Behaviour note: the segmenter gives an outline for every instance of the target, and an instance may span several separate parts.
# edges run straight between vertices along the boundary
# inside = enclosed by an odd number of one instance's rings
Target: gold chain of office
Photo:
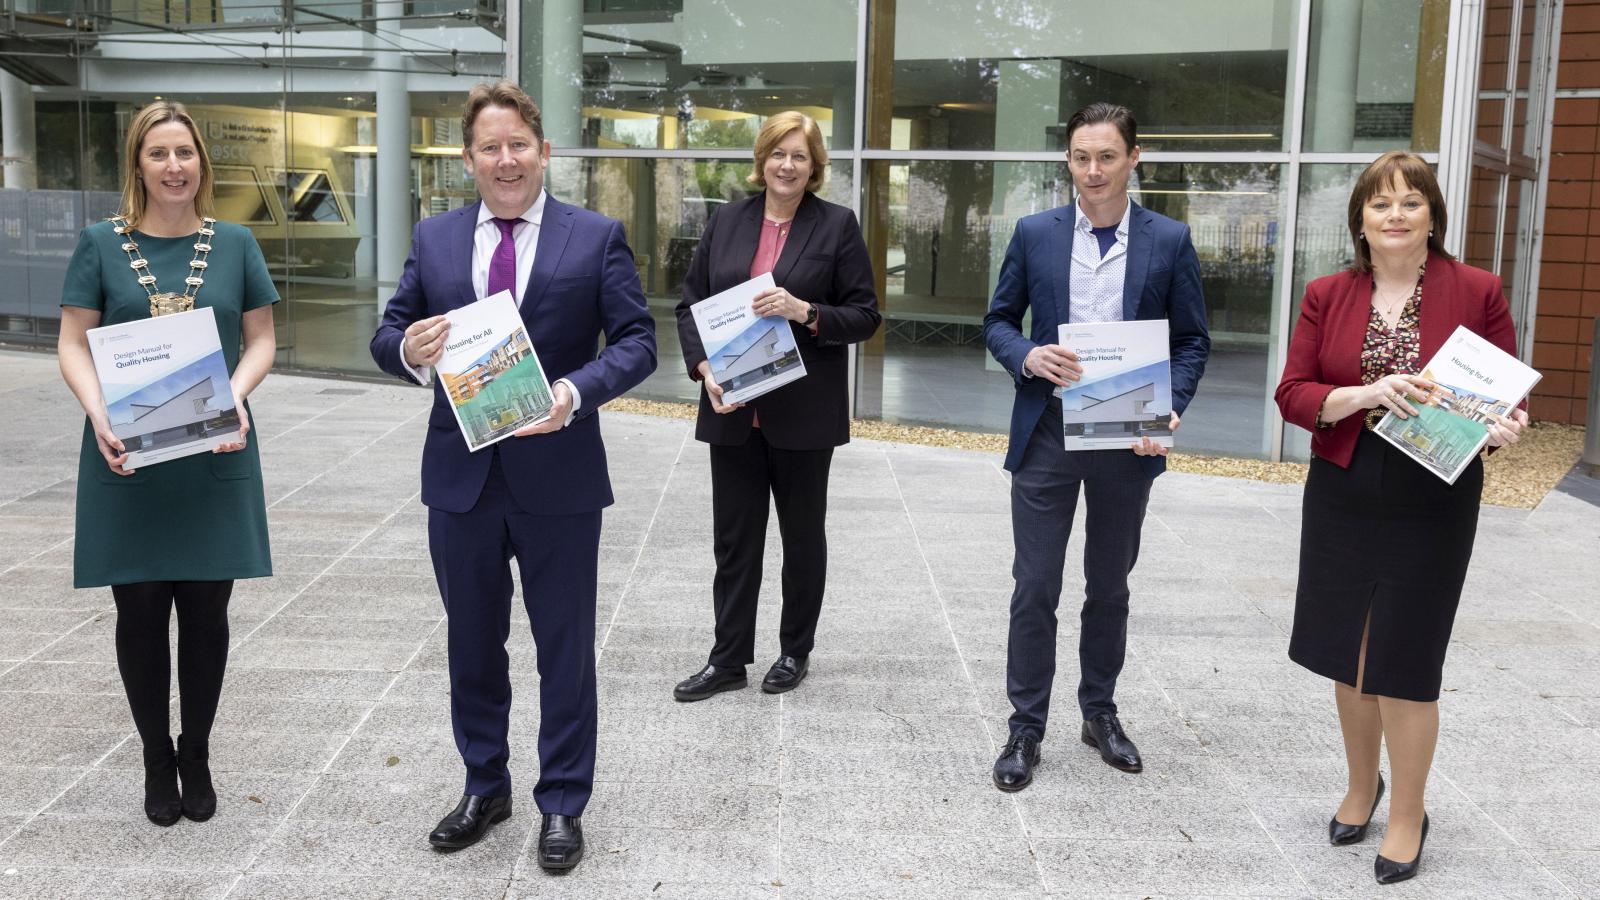
[[[190,264],[190,272],[185,281],[186,288],[182,294],[158,291],[156,278],[132,237],[133,229],[124,217],[114,215],[111,219],[115,233],[124,238],[120,248],[128,255],[130,265],[149,298],[151,317],[192,310],[199,290],[204,282],[203,273],[207,266],[216,219],[203,217],[194,248],[195,254]]]

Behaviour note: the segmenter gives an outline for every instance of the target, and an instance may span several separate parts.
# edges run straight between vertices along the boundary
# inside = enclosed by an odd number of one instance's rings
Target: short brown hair
[[[492,83],[478,83],[471,88],[463,105],[462,126],[464,149],[470,153],[473,139],[473,129],[476,119],[483,109],[491,105],[516,109],[523,120],[532,130],[539,141],[544,141],[541,114],[538,104],[514,82],[505,79]]]
[[[776,114],[768,118],[759,130],[754,149],[754,166],[751,175],[747,176],[747,182],[765,188],[764,162],[780,142],[797,130],[801,131],[805,138],[812,161],[812,169],[806,185],[807,191],[816,192],[824,181],[828,158],[820,128],[815,119],[800,112],[791,110]]]
[[[1432,168],[1418,155],[1406,151],[1396,150],[1385,153],[1369,165],[1359,177],[1350,196],[1348,211],[1348,225],[1354,248],[1352,270],[1363,273],[1372,271],[1370,248],[1362,236],[1365,205],[1377,194],[1398,181],[1423,194],[1428,204],[1431,221],[1428,249],[1430,253],[1448,259],[1455,259],[1445,248],[1443,242],[1447,224],[1445,201]]]
[[[1108,123],[1114,125],[1125,143],[1125,150],[1130,154],[1138,144],[1136,119],[1130,109],[1124,106],[1102,101],[1089,104],[1073,114],[1068,121],[1066,138],[1069,151],[1072,134],[1080,128],[1089,125]]]
[[[139,110],[130,123],[125,144],[125,164],[119,213],[130,225],[137,226],[145,213],[148,195],[139,172],[144,141],[153,128],[171,122],[179,123],[188,128],[200,162],[200,179],[194,200],[195,213],[203,218],[213,215],[214,199],[214,178],[207,151],[199,129],[182,103],[165,100],[156,100]]]

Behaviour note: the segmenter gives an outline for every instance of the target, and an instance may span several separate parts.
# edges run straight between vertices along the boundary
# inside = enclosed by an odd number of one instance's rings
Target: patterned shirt
[[[1070,284],[1070,324],[1123,321],[1123,291],[1125,278],[1131,201],[1128,202],[1115,233],[1115,242],[1102,256],[1099,243],[1093,232],[1093,225],[1080,206],[1075,208],[1076,218],[1072,252]]]
[[[1421,365],[1420,331],[1419,327],[1423,280],[1426,266],[1420,268],[1414,290],[1406,301],[1395,326],[1391,329],[1376,306],[1371,307],[1365,338],[1360,356],[1362,385],[1370,385],[1390,374],[1419,374]],[[1382,406],[1366,411],[1363,424],[1369,430],[1376,427],[1388,410]]]

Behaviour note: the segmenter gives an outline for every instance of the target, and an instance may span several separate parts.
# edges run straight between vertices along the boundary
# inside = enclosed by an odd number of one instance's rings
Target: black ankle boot
[[[171,738],[155,745],[143,747],[143,759],[145,772],[144,789],[145,794],[144,809],[148,819],[153,823],[162,826],[172,826],[182,815],[182,805],[179,792],[177,761]]]
[[[176,759],[177,772],[181,777],[183,790],[181,803],[182,815],[196,822],[206,821],[215,814],[217,797],[212,784],[208,763],[209,755],[207,742],[188,740],[185,735],[179,735]]]

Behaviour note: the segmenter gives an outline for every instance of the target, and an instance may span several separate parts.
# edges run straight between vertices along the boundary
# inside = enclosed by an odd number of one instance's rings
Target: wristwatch
[[[809,327],[818,321],[819,313],[818,307],[813,303],[808,303],[808,313],[802,325]]]

